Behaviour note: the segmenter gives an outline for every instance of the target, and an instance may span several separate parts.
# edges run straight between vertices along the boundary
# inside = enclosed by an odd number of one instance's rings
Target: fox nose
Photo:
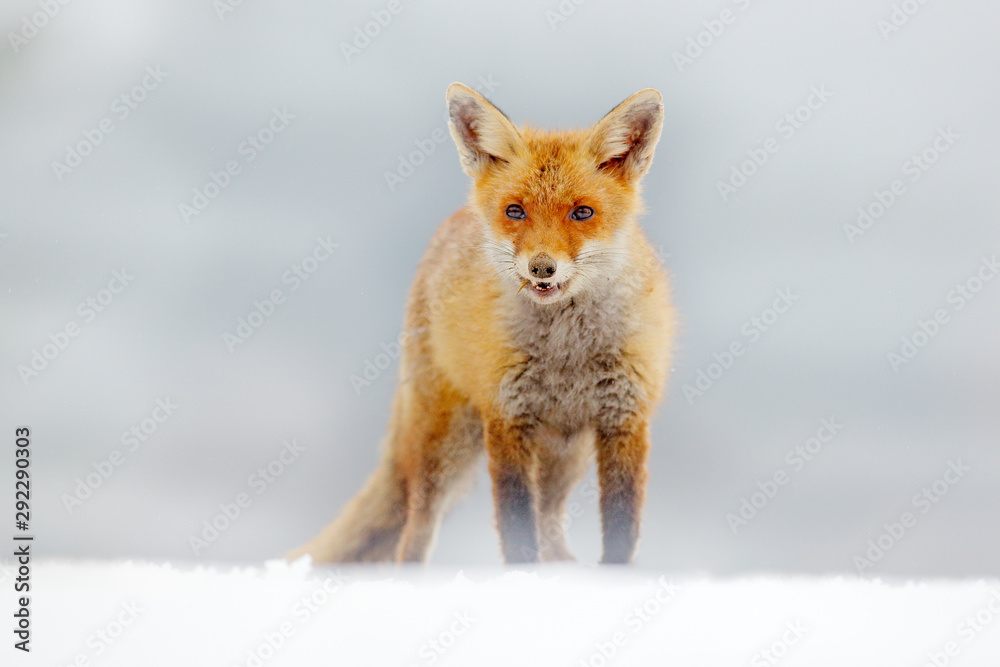
[[[532,276],[541,279],[546,279],[551,277],[556,271],[556,262],[545,253],[539,253],[529,262],[529,269]]]

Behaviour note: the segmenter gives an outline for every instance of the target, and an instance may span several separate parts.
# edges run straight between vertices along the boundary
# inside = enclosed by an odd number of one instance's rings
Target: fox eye
[[[515,220],[523,220],[526,218],[526,214],[523,208],[519,205],[515,204],[511,204],[506,207],[505,213],[507,218]]]
[[[589,219],[594,215],[594,211],[591,207],[585,206],[577,206],[570,214],[570,218],[577,221],[584,221]]]

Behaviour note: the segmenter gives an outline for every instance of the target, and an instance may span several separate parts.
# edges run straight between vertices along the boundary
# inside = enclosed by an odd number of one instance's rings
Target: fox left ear
[[[663,115],[662,97],[656,89],[648,88],[635,93],[608,113],[593,129],[587,141],[587,147],[595,157],[598,168],[615,171],[630,181],[637,180],[645,174],[651,164],[654,151],[662,129]]]

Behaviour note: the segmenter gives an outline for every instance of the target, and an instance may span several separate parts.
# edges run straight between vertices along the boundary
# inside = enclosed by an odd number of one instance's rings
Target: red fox
[[[604,563],[630,563],[634,557],[647,478],[650,417],[661,395],[670,363],[674,321],[665,272],[636,220],[642,211],[639,182],[649,168],[662,126],[662,98],[655,89],[643,89],[622,102],[591,129],[547,132],[526,126],[519,129],[496,107],[468,86],[453,82],[446,94],[450,128],[465,172],[474,180],[469,203],[440,225],[423,257],[408,298],[400,376],[380,464],[357,496],[327,528],[288,557],[310,554],[316,562],[427,561],[444,512],[466,487],[484,450],[487,456],[502,554],[505,563],[572,560],[563,531],[567,496],[597,455]]]

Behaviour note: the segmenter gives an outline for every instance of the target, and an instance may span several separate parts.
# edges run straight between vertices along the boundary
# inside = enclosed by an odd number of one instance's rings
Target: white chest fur
[[[613,427],[626,419],[634,412],[640,392],[623,346],[630,333],[640,324],[629,316],[630,296],[623,287],[612,284],[605,289],[553,304],[539,305],[521,298],[512,310],[515,314],[508,323],[515,343],[526,358],[525,362],[509,371],[500,387],[501,401],[511,418],[527,426],[545,427],[569,436],[591,426]]]

